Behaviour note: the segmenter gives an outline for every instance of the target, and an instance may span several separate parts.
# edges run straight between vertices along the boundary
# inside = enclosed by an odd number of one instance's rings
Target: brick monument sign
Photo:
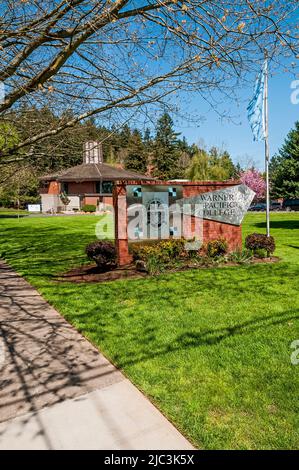
[[[115,215],[115,239],[118,264],[121,266],[129,264],[132,260],[129,250],[129,241],[147,240],[152,239],[183,238],[187,240],[197,239],[206,242],[213,239],[226,238],[230,252],[242,247],[242,233],[241,222],[254,196],[254,192],[244,185],[237,181],[223,182],[182,182],[130,181],[130,183],[124,182],[117,182],[114,187],[113,194],[113,200]]]

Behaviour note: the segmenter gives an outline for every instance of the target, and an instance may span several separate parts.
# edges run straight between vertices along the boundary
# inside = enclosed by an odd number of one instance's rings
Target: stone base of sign
[[[117,255],[117,261],[119,266],[123,266],[128,264],[133,260],[129,253],[127,227],[127,212],[126,189],[126,182],[116,183],[114,190],[113,198],[115,214],[115,240]],[[214,239],[224,238],[227,240],[229,251],[234,251],[242,247],[242,227],[225,223],[205,219],[203,222],[203,241],[207,242]],[[186,198],[195,196],[200,194],[227,188],[240,184],[240,181],[220,182],[168,182],[130,181],[130,185],[156,185],[158,184],[170,186],[178,185],[183,187],[183,197]],[[196,222],[194,216],[187,216],[186,220],[186,226],[191,228],[191,234]],[[184,237],[188,239],[188,228],[184,232]],[[188,221],[188,217],[190,217],[191,221]]]

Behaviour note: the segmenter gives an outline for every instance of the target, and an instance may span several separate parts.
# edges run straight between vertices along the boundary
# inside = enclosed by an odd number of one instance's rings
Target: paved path
[[[85,339],[64,320],[59,313],[48,304],[35,289],[0,260],[0,449],[180,449],[192,449],[191,445],[139,391],[105,358]]]

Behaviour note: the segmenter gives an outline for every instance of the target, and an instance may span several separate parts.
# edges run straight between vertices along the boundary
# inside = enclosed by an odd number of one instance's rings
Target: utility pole
[[[264,98],[264,113],[265,135],[265,162],[266,184],[266,231],[268,238],[270,235],[270,207],[269,174],[269,162],[270,158],[269,141],[269,130],[268,107],[268,60],[267,51],[265,51],[265,82],[264,87],[265,85]]]

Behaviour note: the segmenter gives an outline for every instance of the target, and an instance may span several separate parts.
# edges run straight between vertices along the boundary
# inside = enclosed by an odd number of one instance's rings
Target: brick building
[[[96,142],[88,142],[84,144],[83,157],[83,164],[52,174],[44,176],[40,178],[40,191],[42,207],[42,212],[57,212],[65,210],[79,210],[83,205],[90,204],[94,205],[99,209],[104,208],[113,204],[112,193],[115,182],[118,181],[128,182],[135,180],[152,181],[150,177],[103,163],[101,143]],[[64,205],[60,195],[65,194],[71,202],[66,206]]]

